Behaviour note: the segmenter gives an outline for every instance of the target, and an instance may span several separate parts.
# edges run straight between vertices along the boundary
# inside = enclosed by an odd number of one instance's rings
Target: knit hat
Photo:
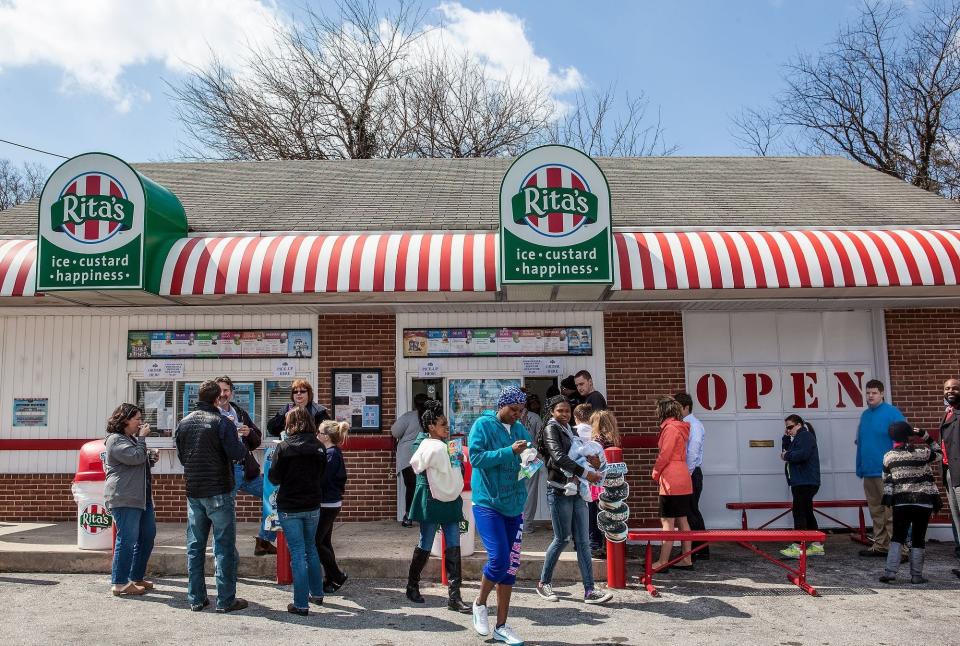
[[[497,408],[499,409],[504,407],[518,404],[523,405],[526,401],[526,393],[518,386],[509,386],[502,391],[497,401]]]
[[[890,424],[888,430],[888,434],[895,442],[906,443],[913,434],[913,429],[910,424],[904,421],[898,421]]]

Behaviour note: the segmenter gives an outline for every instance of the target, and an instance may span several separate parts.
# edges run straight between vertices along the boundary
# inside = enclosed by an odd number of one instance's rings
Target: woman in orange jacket
[[[688,515],[693,491],[692,482],[686,462],[686,447],[691,425],[682,421],[682,407],[674,398],[664,397],[657,400],[656,408],[661,430],[658,440],[659,453],[651,477],[659,483],[659,504],[662,527],[664,531],[673,531],[677,525],[681,531],[689,531]],[[660,556],[654,564],[655,569],[661,567],[670,562],[670,555],[674,543],[664,541],[661,545]],[[672,567],[679,569],[694,569],[690,555]],[[691,550],[691,541],[682,541],[682,550],[685,554]]]

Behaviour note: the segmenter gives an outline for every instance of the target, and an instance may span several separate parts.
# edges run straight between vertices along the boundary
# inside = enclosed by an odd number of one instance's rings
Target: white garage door
[[[874,318],[870,311],[822,312],[684,313],[684,329],[687,388],[694,400],[694,412],[707,427],[704,454],[704,490],[700,507],[708,527],[739,527],[740,513],[725,509],[726,502],[785,500],[791,499],[779,456],[784,417],[795,412],[816,428],[823,481],[817,499],[862,499],[862,486],[855,474],[855,439],[858,416],[864,407],[863,385],[878,374],[875,347]],[[856,520],[856,510],[834,510],[845,523]],[[790,515],[772,526],[792,526]],[[752,512],[754,518],[766,520],[770,512]],[[818,517],[824,527],[836,524]]]

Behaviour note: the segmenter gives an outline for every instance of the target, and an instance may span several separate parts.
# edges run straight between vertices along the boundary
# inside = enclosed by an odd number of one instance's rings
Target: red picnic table
[[[852,531],[851,540],[870,546],[874,540],[866,534],[864,510],[868,505],[866,500],[823,500],[813,502],[814,512]],[[781,509],[785,511],[754,529],[763,529],[792,511],[792,501],[762,501],[760,502],[733,502],[725,504],[728,509],[741,511],[742,529],[748,529],[747,510],[776,510]],[[838,508],[858,508],[859,527],[853,527],[821,510]]]
[[[825,533],[815,530],[707,530],[673,531],[666,532],[660,529],[628,529],[628,541],[647,542],[644,571],[639,581],[653,597],[660,595],[653,583],[653,575],[668,568],[711,543],[724,542],[734,543],[786,570],[788,580],[812,596],[818,596],[817,590],[807,583],[806,573],[807,565],[807,543],[825,541]],[[653,568],[652,551],[653,541],[694,541],[698,543],[689,551],[683,553],[659,568]],[[758,542],[777,542],[798,543],[800,547],[800,555],[797,569],[792,567],[783,561],[757,548],[753,543]]]

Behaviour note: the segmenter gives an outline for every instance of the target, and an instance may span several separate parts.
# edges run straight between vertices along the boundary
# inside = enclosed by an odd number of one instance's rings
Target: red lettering
[[[760,409],[759,398],[771,393],[773,388],[773,381],[769,374],[763,373],[744,373],[745,384],[746,402],[745,409],[750,410],[755,410]]]
[[[696,387],[696,394],[698,402],[704,410],[717,410],[723,407],[726,403],[728,394],[725,382],[718,374],[704,374],[698,381]],[[710,390],[711,380],[713,383],[713,389],[714,397],[711,404]]]
[[[836,408],[846,408],[843,397],[844,390],[849,397],[853,406],[858,408],[862,408],[864,404],[863,383],[864,372],[858,371],[853,373],[856,377],[856,384],[853,376],[848,372],[835,372],[834,375],[837,381],[837,399]]]
[[[793,387],[794,399],[793,408],[799,409],[808,408],[819,408],[819,403],[818,398],[814,396],[814,386],[817,382],[817,373],[813,372],[805,373],[790,373],[793,383]],[[809,377],[810,383],[806,381]]]

